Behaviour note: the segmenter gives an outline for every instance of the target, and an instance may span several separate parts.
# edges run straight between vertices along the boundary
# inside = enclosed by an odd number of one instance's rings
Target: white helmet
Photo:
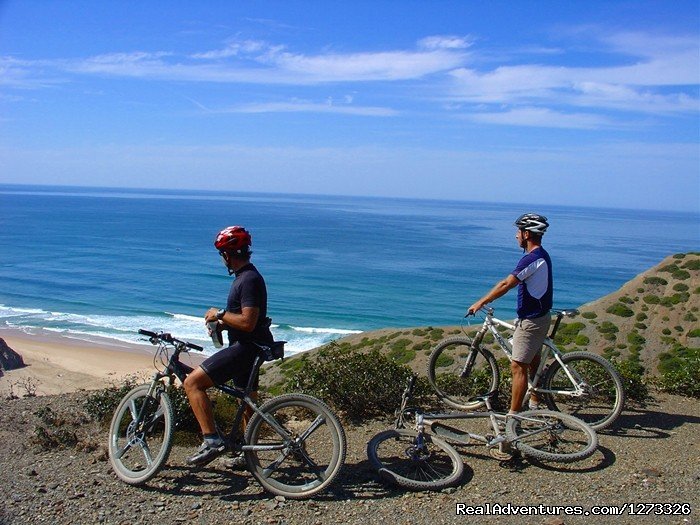
[[[529,231],[539,235],[543,235],[547,229],[549,225],[547,221],[547,218],[541,215],[533,213],[526,213],[517,218],[514,224],[520,229]]]

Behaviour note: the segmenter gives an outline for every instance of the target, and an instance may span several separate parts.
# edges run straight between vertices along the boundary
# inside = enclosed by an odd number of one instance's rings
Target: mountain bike
[[[294,499],[310,497],[326,489],[340,472],[346,458],[346,440],[344,430],[337,417],[325,403],[311,396],[300,394],[283,394],[257,406],[251,397],[260,366],[265,362],[283,357],[284,343],[280,341],[267,345],[256,344],[258,352],[246,387],[242,389],[224,384],[214,386],[220,391],[241,400],[230,431],[224,438],[230,451],[242,453],[248,469],[264,489],[274,494]],[[176,423],[172,403],[165,389],[177,378],[182,382],[193,369],[179,361],[180,354],[190,350],[203,351],[198,345],[177,339],[167,333],[138,330],[158,347],[153,361],[157,371],[150,382],[132,389],[120,402],[111,421],[108,446],[110,462],[117,476],[130,485],[140,485],[154,477],[165,464],[170,452]],[[243,437],[239,430],[245,407],[250,407],[254,413],[247,426]]]
[[[617,419],[623,408],[625,397],[622,381],[610,362],[597,354],[580,351],[564,353],[555,346],[554,338],[563,318],[578,315],[578,309],[565,310],[553,310],[557,318],[551,332],[544,342],[539,366],[533,377],[529,379],[529,388],[525,400],[534,392],[544,401],[549,409],[574,415],[596,430],[607,428]],[[481,344],[485,335],[490,332],[498,345],[511,361],[512,343],[504,337],[499,328],[511,333],[516,327],[495,317],[493,308],[485,307],[480,310],[484,313],[483,325],[473,338],[464,336],[445,339],[436,346],[430,356],[428,366],[428,379],[437,394],[447,405],[462,410],[472,410],[484,406],[483,397],[498,388],[500,375],[495,356]],[[551,364],[547,363],[550,357],[554,359]]]
[[[594,453],[598,445],[596,433],[591,427],[579,419],[564,413],[547,410],[524,411],[514,415],[493,412],[490,394],[481,399],[488,410],[479,412],[425,413],[420,409],[407,407],[415,382],[415,376],[411,376],[403,395],[394,428],[379,433],[370,440],[367,447],[368,458],[383,479],[403,487],[416,490],[439,490],[458,483],[463,475],[464,464],[457,451],[442,438],[466,444],[473,440],[483,443],[494,457],[500,460],[510,459],[515,451],[539,460],[568,463],[585,459]],[[489,418],[494,434],[481,435],[448,426],[441,420]],[[415,423],[411,430],[405,427],[412,416]],[[426,433],[427,426],[435,435]]]

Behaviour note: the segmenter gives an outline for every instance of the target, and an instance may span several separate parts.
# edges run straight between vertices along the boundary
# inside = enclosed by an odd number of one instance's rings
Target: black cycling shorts
[[[253,368],[255,358],[259,354],[256,345],[237,342],[232,345],[219,351],[212,356],[203,361],[200,366],[211,380],[216,384],[223,384],[232,379],[235,386],[243,389],[247,386],[251,371]],[[258,379],[257,374],[254,383],[254,391],[258,388]]]

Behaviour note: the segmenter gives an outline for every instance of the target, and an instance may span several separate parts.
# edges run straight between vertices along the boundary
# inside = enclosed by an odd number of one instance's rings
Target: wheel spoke
[[[321,425],[325,424],[325,419],[320,413],[313,423],[309,427],[306,431],[305,431],[299,436],[299,440],[303,442],[309,438]]]

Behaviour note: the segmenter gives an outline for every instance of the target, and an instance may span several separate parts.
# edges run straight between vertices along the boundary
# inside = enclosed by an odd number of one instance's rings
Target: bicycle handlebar
[[[174,338],[171,334],[163,332],[157,333],[143,329],[139,329],[138,332],[139,334],[144,335],[150,338],[152,343],[156,345],[155,341],[162,341],[171,344],[176,345],[180,344],[189,349],[199,351],[203,351],[203,347],[190,342],[184,341]]]

